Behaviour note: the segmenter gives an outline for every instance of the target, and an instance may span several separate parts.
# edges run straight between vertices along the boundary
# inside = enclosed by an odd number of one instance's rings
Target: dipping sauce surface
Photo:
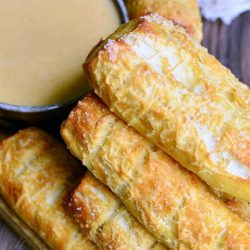
[[[98,41],[101,37],[105,37],[116,29],[121,23],[118,12],[112,0],[0,0],[0,98],[0,102],[18,105],[33,106],[48,105],[63,102],[80,95],[85,87],[86,83],[83,75],[82,64],[90,50]]]

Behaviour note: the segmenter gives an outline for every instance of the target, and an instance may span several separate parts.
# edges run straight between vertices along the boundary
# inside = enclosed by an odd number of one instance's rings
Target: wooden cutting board
[[[217,57],[226,67],[230,68],[235,75],[243,82],[250,86],[250,11],[243,14],[239,17],[233,21],[233,23],[229,26],[225,26],[222,22],[218,21],[212,23],[204,20],[204,34],[203,45],[208,48],[209,52]],[[7,227],[4,223],[0,221],[0,250],[28,250],[24,242]]]

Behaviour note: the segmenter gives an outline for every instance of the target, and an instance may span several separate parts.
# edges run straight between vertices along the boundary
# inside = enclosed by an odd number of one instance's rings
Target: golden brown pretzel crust
[[[80,184],[72,195],[71,203],[70,203],[73,208],[75,217],[78,223],[93,242],[94,242],[98,245],[100,249],[114,249],[125,250],[132,249],[130,250],[141,249],[148,250],[157,248],[160,250],[167,249],[167,247],[157,242],[157,240],[140,225],[121,203],[119,199],[103,184],[99,181],[89,172],[83,177],[83,178]]]
[[[171,20],[175,23],[180,25],[185,28],[188,33],[195,39],[199,42],[202,40],[202,26],[201,17],[197,0],[124,0],[127,7],[129,15],[131,19],[137,18],[145,15],[149,13],[157,13],[167,19]]]
[[[23,239],[31,249],[40,250],[51,250],[51,249],[44,240],[41,239],[37,233],[33,230],[18,216],[14,210],[10,208],[4,200],[0,197],[0,219],[4,221],[7,225]]]
[[[239,215],[242,218],[249,223],[250,223],[250,203],[249,203],[232,198],[230,199],[224,199],[224,202],[227,206],[230,209],[235,213]]]
[[[70,191],[71,192],[76,182],[82,174],[78,162],[69,154],[65,148],[45,132],[34,128],[30,128],[19,132],[13,136],[6,139],[0,144],[0,193],[13,210],[36,232],[45,240],[52,249],[65,249],[76,250],[97,249],[81,232],[79,227],[73,223],[73,219],[68,215],[64,209],[64,200]]]
[[[96,96],[92,94],[84,98],[71,113],[61,129],[61,133],[71,152],[81,160],[98,179],[108,186],[122,201],[128,209],[157,239],[174,249],[249,249],[250,243],[250,225],[226,208],[224,204],[209,192],[205,184],[194,175],[181,168],[174,160],[148,142],[140,135],[113,114],[107,108]]]
[[[149,140],[170,155],[188,169],[196,174],[213,188],[242,200],[250,202],[250,91],[248,87],[237,80],[234,76],[203,48],[195,42],[179,27],[157,15],[151,15],[131,21],[120,28],[90,54],[84,66],[89,81],[97,94],[101,97],[111,110]]]

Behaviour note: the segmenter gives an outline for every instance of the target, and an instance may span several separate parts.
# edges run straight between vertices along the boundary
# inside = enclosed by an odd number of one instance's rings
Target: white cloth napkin
[[[199,2],[201,9],[202,15],[207,19],[213,21],[219,18],[226,24],[230,24],[233,19],[242,13],[248,10],[250,10],[250,0],[199,0]]]

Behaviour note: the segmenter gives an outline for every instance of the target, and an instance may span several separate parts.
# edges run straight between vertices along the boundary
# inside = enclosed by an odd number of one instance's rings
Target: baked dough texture
[[[134,217],[130,214],[115,194],[111,192],[111,190],[99,181],[89,172],[83,177],[83,178],[80,184],[73,193],[70,205],[72,206],[76,220],[83,230],[89,237],[101,249],[137,250],[149,250],[156,249],[163,250],[168,248],[158,242],[151,234],[146,231],[142,225],[138,223]]]
[[[73,190],[75,183],[82,175],[81,168],[76,160],[68,153],[66,149],[48,134],[40,130],[33,128],[23,130],[1,142],[0,147],[0,193],[5,200],[9,205],[23,220],[30,227],[53,249],[68,250],[93,250],[98,248],[85,237],[78,226],[64,208],[66,205],[67,195]]]
[[[232,198],[230,199],[224,199],[224,203],[225,203],[227,207],[235,213],[239,215],[241,218],[249,223],[250,223],[250,203],[249,203]]]
[[[120,199],[131,213],[161,242],[165,244],[171,249],[244,249],[250,249],[250,225],[228,209],[220,200],[209,192],[206,184],[193,174],[187,171],[165,153],[150,143],[125,123],[110,112],[106,105],[95,95],[91,94],[78,103],[62,126],[61,133],[68,147],[75,156],[80,159],[97,178],[109,187]]]
[[[202,40],[202,25],[200,12],[199,7],[197,0],[125,0],[125,2],[128,12],[130,18],[132,19],[140,17],[145,15],[149,13],[157,13],[167,19],[171,20],[175,23],[180,25],[185,28],[186,31],[195,39],[199,42]]]
[[[250,90],[246,85],[238,81],[232,73],[222,65],[201,46],[187,35],[183,29],[157,15],[149,15],[129,22],[122,26],[112,35],[92,50],[84,65],[85,71],[90,83],[96,92],[116,115],[123,119],[151,142],[159,147],[188,169],[196,174],[213,188],[239,199],[250,202]]]
[[[45,241],[40,238],[37,233],[34,232],[21,218],[8,206],[4,200],[0,197],[0,219],[2,220],[24,240],[28,245],[31,249],[40,250],[51,250],[51,248],[47,245]]]

